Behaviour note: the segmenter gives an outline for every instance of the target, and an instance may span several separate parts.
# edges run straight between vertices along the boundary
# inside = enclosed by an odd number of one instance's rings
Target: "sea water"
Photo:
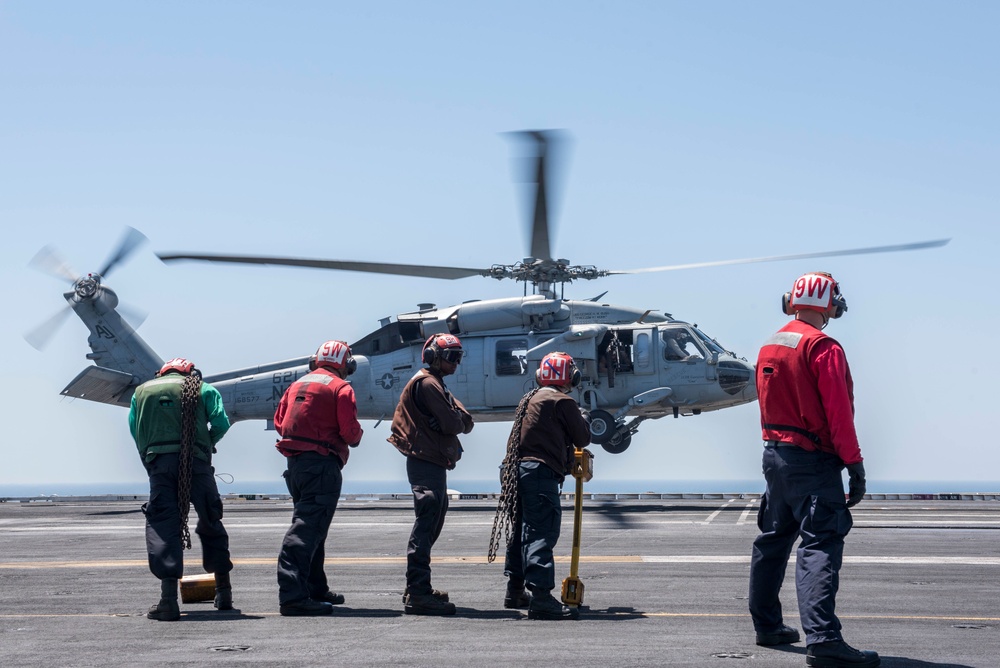
[[[763,479],[708,479],[700,480],[640,479],[606,479],[596,478],[583,486],[587,493],[762,493],[765,487]],[[148,482],[143,480],[129,482],[87,483],[58,482],[54,483],[0,483],[0,497],[87,496],[148,494]],[[877,494],[911,494],[971,493],[992,494],[1000,493],[1000,481],[969,481],[943,480],[939,481],[867,480],[867,492]],[[358,480],[344,478],[342,494],[410,494],[410,488],[405,478],[376,480]],[[249,481],[241,480],[232,481],[221,476],[217,484],[221,494],[287,494],[283,479]],[[465,479],[449,475],[448,488],[463,493],[499,493],[499,480]],[[563,490],[570,493],[573,489],[574,480],[568,477]]]

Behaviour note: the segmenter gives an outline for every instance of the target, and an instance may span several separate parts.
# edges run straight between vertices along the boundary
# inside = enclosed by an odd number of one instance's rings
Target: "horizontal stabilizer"
[[[128,406],[131,401],[133,381],[133,375],[104,367],[90,366],[81,372],[62,390],[61,395],[115,405]]]

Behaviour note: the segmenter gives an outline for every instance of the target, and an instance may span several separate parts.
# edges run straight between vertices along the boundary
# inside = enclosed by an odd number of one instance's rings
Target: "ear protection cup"
[[[422,361],[424,364],[431,365],[435,359],[436,353],[432,343],[423,349],[422,354]]]
[[[357,362],[353,357],[349,357],[345,363],[345,367],[348,376],[354,373],[357,369]],[[318,368],[316,358],[317,357],[313,356],[309,358],[308,367],[310,371],[314,371]]]
[[[841,295],[835,294],[832,305],[835,311],[829,317],[836,319],[842,317],[847,310],[847,306],[846,302]],[[782,312],[786,315],[790,316],[795,315],[796,311],[791,306],[791,292],[786,292],[782,297]]]
[[[582,374],[577,366],[574,363],[571,379],[571,386],[574,388],[578,386],[582,381]]]

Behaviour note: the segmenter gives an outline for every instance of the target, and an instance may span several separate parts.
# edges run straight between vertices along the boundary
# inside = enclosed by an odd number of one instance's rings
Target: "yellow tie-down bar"
[[[573,607],[582,606],[584,593],[584,585],[578,576],[580,553],[582,519],[583,483],[593,478],[593,457],[589,450],[577,448],[574,453],[575,457],[572,475],[576,479],[574,521],[574,525],[570,574],[562,583],[562,600],[565,605]]]

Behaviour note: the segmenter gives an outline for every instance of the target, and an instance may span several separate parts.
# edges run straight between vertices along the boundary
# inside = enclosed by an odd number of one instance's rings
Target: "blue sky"
[[[553,254],[583,264],[619,269],[953,238],[948,247],[927,251],[617,277],[569,287],[567,295],[586,299],[606,290],[608,302],[662,310],[692,322],[747,359],[783,321],[778,300],[800,272],[833,271],[849,300],[850,313],[827,330],[846,347],[856,383],[858,429],[871,480],[997,480],[1000,456],[991,428],[993,385],[988,365],[997,343],[998,176],[1000,172],[1000,50],[994,34],[1000,7],[980,2],[785,3],[404,3],[11,3],[0,5],[0,218],[5,224],[0,273],[7,288],[2,398],[9,420],[0,484],[143,480],[122,409],[60,398],[59,391],[88,363],[85,327],[69,319],[42,354],[21,338],[62,306],[63,283],[26,267],[40,247],[54,243],[79,272],[98,270],[128,224],[144,232],[151,242],[107,279],[125,303],[150,313],[139,332],[163,357],[186,356],[211,373],[309,354],[326,338],[360,339],[382,319],[430,301],[440,305],[520,294],[520,286],[473,278],[450,282],[298,269],[159,263],[154,251],[232,252],[470,266],[515,262],[528,253],[522,202],[513,161],[517,148],[503,133],[529,128],[562,128],[570,137],[556,194]],[[636,479],[744,479],[759,476],[759,418],[754,404],[712,414],[645,424],[624,456],[598,455],[598,476]],[[285,465],[261,423],[241,423],[223,440],[216,463],[240,481],[275,479]],[[365,439],[344,474],[350,479],[404,479],[403,461],[385,441],[389,425],[367,422]],[[452,478],[493,479],[508,426],[482,425],[465,441],[466,454]]]

